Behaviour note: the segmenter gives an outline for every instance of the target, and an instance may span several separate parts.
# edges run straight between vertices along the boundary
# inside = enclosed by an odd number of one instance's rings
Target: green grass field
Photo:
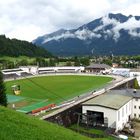
[[[74,132],[59,126],[55,124],[50,123],[46,121],[42,121],[37,119],[37,118],[32,117],[10,110],[3,107],[0,107],[0,140],[91,140],[91,139],[78,134]]]
[[[6,82],[6,89],[7,94],[13,95],[13,93],[11,87],[12,85],[16,84],[21,86],[21,92],[20,96],[25,98],[27,98],[23,100],[36,100],[37,104],[39,103],[37,102],[41,102],[42,106],[48,104],[53,103],[57,104],[66,100],[73,98],[73,97],[81,95],[81,94],[95,90],[104,86],[110,81],[113,79],[109,77],[93,76],[80,76],[72,75],[68,75],[66,76],[52,76],[36,77],[28,79],[24,79]],[[28,107],[31,108],[33,107]]]
[[[97,129],[93,128],[89,128],[91,129],[88,128],[87,130],[87,128],[79,126],[77,126],[76,124],[71,126],[68,128],[75,130],[81,130],[81,131],[93,134],[97,134],[102,135],[105,137],[103,138],[95,138],[98,140],[98,139],[101,140],[115,140],[115,138],[111,136],[106,135],[106,133],[102,130]]]

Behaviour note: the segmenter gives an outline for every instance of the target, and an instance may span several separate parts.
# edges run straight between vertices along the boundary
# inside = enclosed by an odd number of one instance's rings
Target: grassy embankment
[[[0,107],[0,140],[90,140],[90,138],[85,137],[78,134],[74,132],[59,126],[55,124],[50,123],[45,121],[42,121],[32,117],[10,110],[3,107]]]

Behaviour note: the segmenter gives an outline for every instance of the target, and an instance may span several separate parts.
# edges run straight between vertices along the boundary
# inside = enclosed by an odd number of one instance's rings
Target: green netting
[[[33,104],[32,105],[23,107],[17,110],[17,111],[24,112],[26,113],[39,108],[46,106],[51,103],[44,101],[41,102],[40,102]]]
[[[7,93],[7,97],[8,103],[11,103],[19,101],[25,99],[24,97],[13,95],[8,95]]]

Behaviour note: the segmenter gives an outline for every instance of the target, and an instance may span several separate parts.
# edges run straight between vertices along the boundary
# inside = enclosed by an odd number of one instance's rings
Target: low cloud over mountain
[[[139,54],[140,52],[140,21],[140,16],[127,16],[120,14],[109,14],[101,18],[95,20],[76,29],[70,30],[68,30],[62,29],[50,34],[39,37],[36,40],[32,41],[36,44],[46,48],[51,52],[57,55],[94,55],[109,55],[110,52],[115,54],[118,55],[124,55]]]

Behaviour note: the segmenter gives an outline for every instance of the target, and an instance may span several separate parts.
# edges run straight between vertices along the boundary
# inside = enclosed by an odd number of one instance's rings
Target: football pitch
[[[23,79],[11,81],[6,82],[6,93],[9,95],[14,95],[11,87],[13,86],[11,85],[20,85],[21,89],[21,94],[16,97],[22,97],[20,101],[15,102],[16,105],[17,103],[19,107],[24,109],[25,111],[26,109],[26,107],[33,109],[35,109],[38,104],[41,106],[53,103],[58,104],[64,101],[75,97],[90,91],[96,90],[104,86],[113,79],[109,77],[97,76],[89,76],[69,75],[61,76],[56,75],[58,76],[46,76],[30,78]],[[33,104],[36,107],[32,107]]]

